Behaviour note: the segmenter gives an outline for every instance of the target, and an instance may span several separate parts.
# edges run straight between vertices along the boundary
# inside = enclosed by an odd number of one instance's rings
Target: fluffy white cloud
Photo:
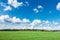
[[[7,15],[1,15],[0,18],[0,22],[5,22],[5,20],[9,19],[9,16]]]
[[[21,20],[20,19],[15,17],[11,18],[10,19],[9,15],[1,15],[0,18],[0,22],[6,22],[7,21],[13,23],[21,22]]]
[[[0,22],[4,22],[8,21],[6,22],[17,23],[21,23],[19,22],[25,23],[29,23],[30,21],[31,20],[24,18],[22,21],[20,18],[12,17],[12,18],[8,15],[1,15],[0,18]]]
[[[16,0],[8,0],[8,4],[12,5],[15,9],[16,8],[23,5],[23,2],[19,2]]]
[[[41,22],[42,24],[41,20],[36,19],[32,21],[34,22],[31,23],[31,29],[34,29],[38,27],[41,27],[42,26]]]
[[[8,4],[12,4],[14,0],[8,0]]]
[[[25,18],[21,21],[26,23],[29,22],[30,22],[30,20]]]
[[[48,25],[51,23],[47,20],[48,21],[44,21],[42,22]]]
[[[12,4],[11,5],[16,8],[23,5],[23,2],[17,3],[19,2],[15,2]]]
[[[18,18],[14,17],[12,18],[8,18],[10,19],[6,20],[12,23],[18,23],[22,21]]]
[[[56,7],[57,10],[60,10],[60,2],[59,2]]]
[[[58,22],[54,22],[55,26],[56,25],[60,24]]]
[[[47,21],[35,19],[31,22],[29,19],[24,18],[21,20],[20,18],[12,17],[12,18],[8,15],[1,15],[0,18],[0,29],[39,29],[52,30],[60,30],[60,23],[53,21],[55,22],[51,22],[47,20]],[[6,24],[6,22],[7,22],[7,23]]]
[[[52,23],[47,20],[42,22],[45,24],[44,25],[44,27],[51,27],[51,25]]]
[[[6,6],[4,10],[5,11],[11,10],[13,9],[9,6]]]
[[[58,22],[53,22],[54,26],[56,27],[60,25]]]
[[[41,22],[41,20],[37,20],[37,19],[33,21],[32,24],[33,25],[40,24]]]

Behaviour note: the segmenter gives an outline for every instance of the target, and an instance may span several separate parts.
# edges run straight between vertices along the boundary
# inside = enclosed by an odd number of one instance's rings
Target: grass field
[[[46,32],[34,31],[0,31],[0,40],[60,40],[60,32]]]

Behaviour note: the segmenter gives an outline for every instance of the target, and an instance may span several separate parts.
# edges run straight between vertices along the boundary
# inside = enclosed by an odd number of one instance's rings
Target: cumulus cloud
[[[56,27],[60,25],[58,22],[53,22],[54,26]]]
[[[14,0],[8,0],[8,4],[12,4]]]
[[[7,22],[5,21],[13,23],[21,22],[21,20],[19,18],[13,17],[12,18],[8,15],[1,15],[0,18],[0,22]]]
[[[25,6],[23,5],[28,6],[29,6],[29,3],[26,1],[25,3],[21,2],[19,2],[16,0],[8,0],[8,4],[14,7],[15,8],[19,7],[20,6]]]
[[[13,23],[18,23],[22,22],[25,23],[29,23],[30,21],[31,20],[24,18],[22,21],[20,18],[14,17],[11,18],[9,15],[1,15],[0,18],[0,22],[7,22],[5,21]]]
[[[31,23],[31,28],[34,29],[38,27],[41,27],[41,25],[42,27],[41,20],[36,19],[32,21],[34,22]]]
[[[22,21],[18,18],[14,17],[12,18],[8,18],[10,19],[6,20],[12,23],[18,23]]]
[[[27,23],[25,22],[30,22],[30,20],[25,18],[21,21],[23,22]]]
[[[25,18],[21,19],[16,17],[11,17],[8,15],[1,15],[0,18],[0,29],[39,29],[52,30],[60,30],[60,23],[53,21],[55,22],[47,21],[49,20],[44,21],[46,20],[41,20],[35,19],[31,22],[30,20]]]
[[[60,2],[59,2],[56,7],[57,10],[60,10]]]
[[[41,20],[34,20],[32,23],[32,25],[39,24],[41,23]]]
[[[0,18],[0,22],[5,22],[5,20],[9,19],[9,16],[7,15],[1,15]]]
[[[8,4],[12,5],[15,9],[16,8],[23,5],[23,2],[19,2],[16,0],[8,0]]]

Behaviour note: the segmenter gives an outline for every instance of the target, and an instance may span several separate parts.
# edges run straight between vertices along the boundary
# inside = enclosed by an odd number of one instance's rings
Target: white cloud
[[[0,22],[5,22],[5,20],[9,19],[9,16],[7,15],[1,15],[0,18]]]
[[[42,23],[41,22],[41,20],[39,20],[35,19],[32,23],[33,25],[38,24]]]
[[[35,19],[31,24],[31,29],[38,28],[36,27],[41,27],[42,25],[41,24],[41,20]]]
[[[8,0],[8,4],[14,7],[15,8],[19,7],[20,6],[29,6],[29,2],[28,1],[24,2],[19,2],[16,0]]]
[[[8,4],[12,4],[13,0],[8,0]]]
[[[44,7],[40,5],[37,7],[39,9]]]
[[[40,5],[38,6],[37,7],[32,10],[36,12],[36,13],[44,11],[43,10],[43,6]]]
[[[6,3],[1,2],[0,5],[1,6],[3,7],[3,11],[7,11],[10,10],[8,11],[12,10],[12,7],[11,6],[7,6]]]
[[[5,11],[11,10],[13,9],[9,6],[6,6],[4,10]]]
[[[49,24],[50,22],[48,20],[43,22],[46,24]]]
[[[8,4],[12,4],[14,0],[8,0]]]
[[[9,15],[4,15],[5,20],[6,19],[9,19]]]
[[[58,22],[53,22],[54,26],[57,27],[60,25]]]
[[[10,19],[9,15],[1,15],[0,18],[0,22],[6,22],[7,21],[13,23],[21,22],[21,20],[20,19],[15,17],[11,18]]]
[[[40,29],[53,30],[60,30],[60,23],[53,21],[55,22],[51,22],[47,20],[48,21],[35,19],[31,22],[29,19],[24,18],[21,20],[20,18],[12,17],[12,18],[8,15],[1,15],[0,18],[0,27],[1,25],[0,29]],[[7,23],[6,24],[6,22],[7,22]],[[18,23],[20,24],[17,24]]]
[[[7,21],[13,23],[18,23],[22,22],[25,23],[29,23],[30,21],[31,20],[24,18],[22,21],[20,18],[12,17],[12,18],[8,15],[1,15],[0,18],[0,22],[6,22]]]
[[[15,2],[11,5],[16,8],[23,5],[23,2],[18,3],[16,2],[15,4]]]
[[[47,19],[46,21],[43,21],[44,25],[44,27],[51,27],[51,21],[50,23]]]
[[[0,16],[0,22],[4,22],[4,16],[2,16],[4,15]]]
[[[36,8],[32,9],[37,13],[40,11]]]
[[[29,6],[29,2],[28,1],[24,2],[19,2],[16,0],[8,0],[8,2],[7,3],[1,2],[0,1],[0,6],[4,8],[1,9],[4,11],[11,11],[13,8],[12,7],[16,8],[24,6]],[[8,5],[7,6],[7,4],[8,4]]]
[[[8,0],[8,4],[12,5],[15,9],[16,8],[23,5],[23,2],[19,2],[16,0]]]
[[[60,23],[56,22],[53,24],[57,25]]]
[[[6,20],[12,23],[18,23],[22,21],[18,18],[14,17],[13,18],[9,18],[9,20]]]
[[[31,21],[29,20],[25,18],[21,21],[26,23],[29,22]]]
[[[59,2],[56,7],[57,10],[60,10],[60,2]]]

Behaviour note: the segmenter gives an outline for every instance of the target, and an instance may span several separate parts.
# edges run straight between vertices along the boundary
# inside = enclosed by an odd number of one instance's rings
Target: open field
[[[60,32],[46,32],[34,31],[0,31],[0,40],[60,40]]]

